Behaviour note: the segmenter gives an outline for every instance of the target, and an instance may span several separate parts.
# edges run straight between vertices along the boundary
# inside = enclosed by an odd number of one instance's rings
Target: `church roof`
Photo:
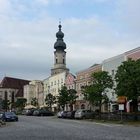
[[[3,88],[7,88],[18,89],[18,91],[16,95],[16,97],[22,97],[23,95],[23,86],[29,84],[30,81],[22,79],[20,79],[9,77],[4,77],[0,84],[0,87]]]
[[[59,27],[59,30],[56,34],[57,40],[54,45],[54,48],[57,49],[62,49],[62,50],[66,49],[66,45],[64,41],[63,40],[64,34],[61,30],[61,26],[62,28],[61,24],[57,27]]]
[[[20,79],[9,77],[4,77],[4,78],[1,82],[1,87],[6,88],[13,88],[17,89],[20,88],[25,85],[29,84],[30,81],[26,80]]]

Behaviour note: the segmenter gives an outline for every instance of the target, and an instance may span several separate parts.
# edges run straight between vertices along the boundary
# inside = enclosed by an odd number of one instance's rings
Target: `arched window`
[[[12,92],[11,101],[13,104],[15,100],[13,99],[15,99],[14,95],[15,97],[14,92]]]
[[[8,94],[6,90],[5,92],[4,99],[7,100],[8,98]]]
[[[81,106],[81,109],[85,109],[85,105],[83,103]]]

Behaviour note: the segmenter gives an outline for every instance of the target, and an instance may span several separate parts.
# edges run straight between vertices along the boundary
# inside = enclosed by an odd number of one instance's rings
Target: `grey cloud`
[[[16,77],[28,79],[44,79],[50,74],[50,70],[53,65],[53,53],[54,49],[53,46],[56,39],[55,34],[58,30],[57,23],[56,19],[51,18],[44,15],[40,15],[40,18],[35,20],[30,21],[22,20],[16,17],[14,18],[2,16],[0,23],[0,50],[0,80],[4,74]],[[119,54],[139,46],[140,43],[139,38],[139,28],[140,24],[135,27],[135,23],[139,23],[139,15],[136,13],[137,16],[132,17],[123,11],[132,11],[133,7],[128,8],[126,1],[124,3],[120,3],[117,8],[119,12],[120,8],[121,16],[118,12],[113,14],[119,16],[118,20],[120,24],[120,29],[110,26],[110,21],[106,21],[101,17],[95,16],[85,19],[68,18],[63,20],[62,30],[65,34],[64,40],[67,45],[67,67],[69,67],[72,72],[76,72],[91,66],[95,63],[101,63],[105,59]],[[121,19],[122,17],[127,24],[127,22],[132,24],[130,33],[123,31],[125,30],[121,29],[127,27],[121,23]],[[123,9],[123,4],[126,4],[126,9]],[[128,16],[127,21],[124,17]],[[129,0],[129,4],[131,4],[130,0]],[[137,31],[132,29],[138,29]],[[135,37],[131,37],[134,35],[135,33]]]

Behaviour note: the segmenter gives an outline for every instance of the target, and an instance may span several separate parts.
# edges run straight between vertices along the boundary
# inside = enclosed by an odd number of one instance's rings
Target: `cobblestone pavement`
[[[139,140],[140,138],[140,127],[127,126],[111,124],[104,124],[91,122],[75,120],[59,119],[55,117],[44,117],[24,116],[19,116],[19,122],[9,122],[5,125],[7,126],[0,127],[0,140]]]

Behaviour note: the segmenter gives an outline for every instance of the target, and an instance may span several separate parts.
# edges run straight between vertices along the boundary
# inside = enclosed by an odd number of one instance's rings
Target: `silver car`
[[[80,109],[75,112],[75,116],[73,116],[77,119],[88,119],[93,118],[95,113],[91,110]]]
[[[64,111],[59,111],[57,114],[58,119],[59,118],[62,118],[62,115]]]

